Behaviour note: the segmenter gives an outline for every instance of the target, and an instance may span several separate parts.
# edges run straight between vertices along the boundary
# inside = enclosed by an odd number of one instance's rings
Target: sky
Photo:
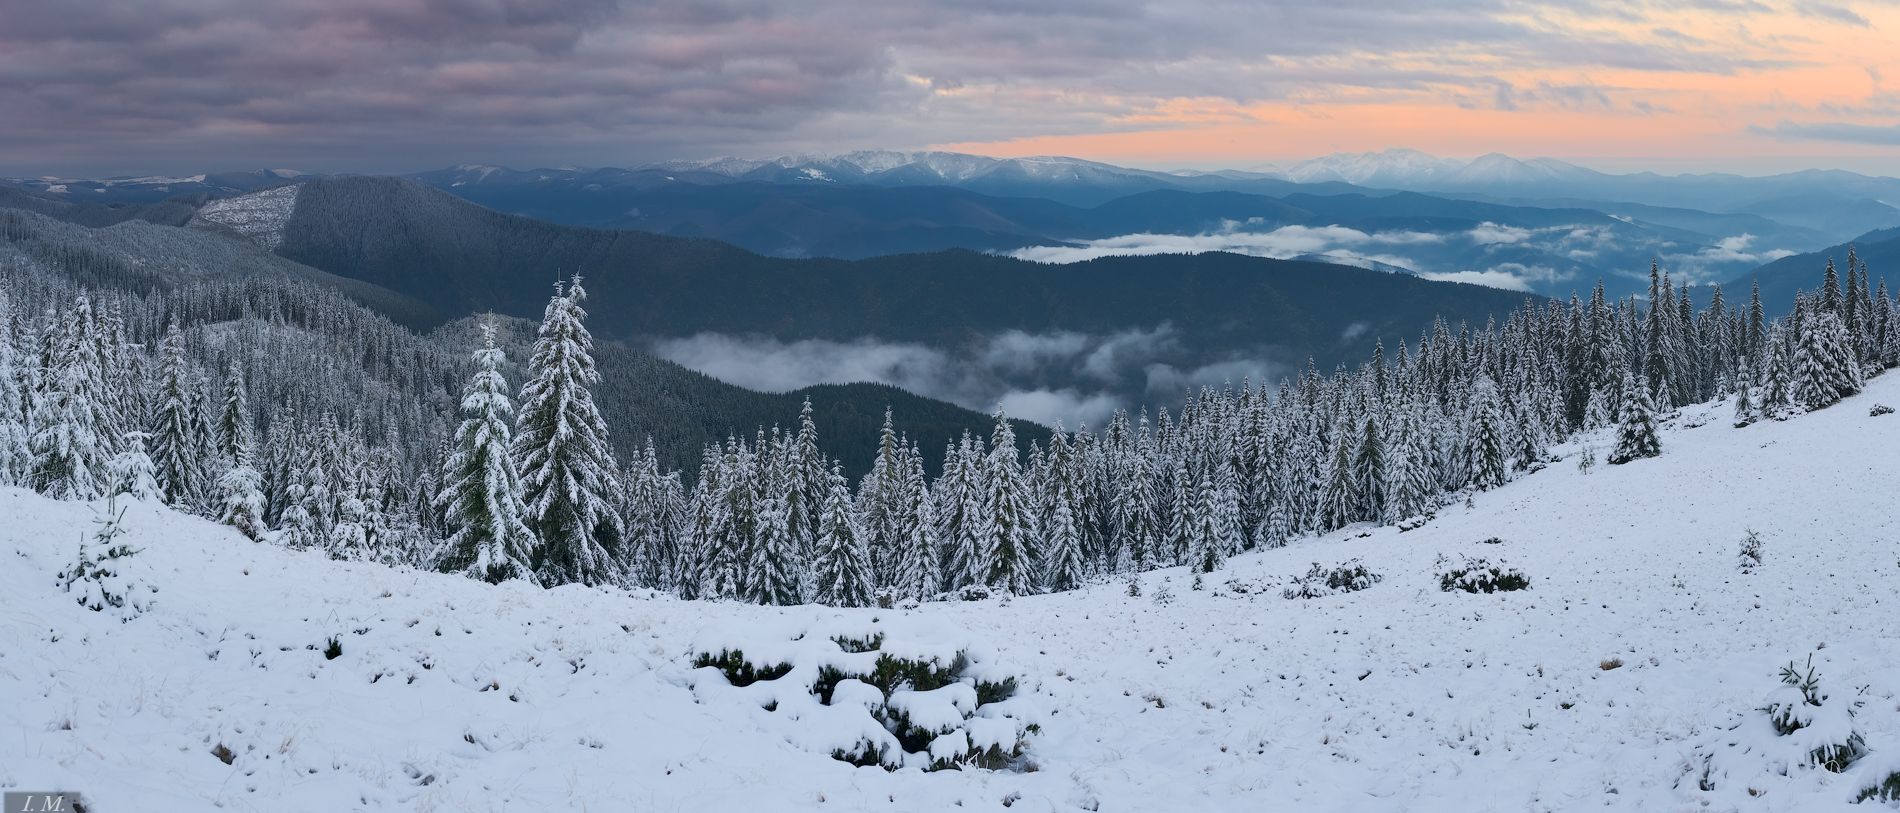
[[[0,173],[25,174],[179,173],[259,167],[368,172],[409,171],[467,162],[517,166],[627,166],[662,160],[885,148],[938,148],[1001,156],[1059,154],[1154,168],[1249,168],[1341,151],[1407,147],[1459,158],[1490,152],[1562,158],[1609,170],[1770,172],[1818,166],[1900,174],[1900,0],[1034,0],[661,0],[6,0],[0,3]]]

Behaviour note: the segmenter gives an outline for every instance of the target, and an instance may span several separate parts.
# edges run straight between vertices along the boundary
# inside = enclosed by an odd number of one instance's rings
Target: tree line
[[[1001,412],[987,437],[967,433],[947,445],[939,475],[927,476],[923,452],[887,412],[871,471],[853,484],[823,451],[809,402],[796,424],[706,446],[695,473],[664,467],[652,444],[617,458],[592,392],[601,383],[578,276],[550,297],[518,389],[491,323],[466,363],[388,323],[325,324],[364,316],[304,284],[258,280],[130,295],[100,295],[10,274],[0,302],[0,481],[68,500],[127,493],[216,519],[259,541],[482,578],[652,588],[691,598],[846,605],[1072,589],[1091,581],[1173,565],[1210,573],[1235,554],[1358,523],[1416,523],[1463,492],[1491,489],[1548,463],[1546,449],[1578,432],[1615,426],[1611,464],[1658,455],[1657,414],[1692,403],[1732,397],[1738,426],[1824,407],[1860,389],[1864,377],[1900,364],[1896,301],[1850,252],[1844,282],[1830,260],[1818,292],[1800,297],[1792,314],[1768,320],[1757,290],[1738,308],[1715,286],[1704,309],[1652,264],[1649,297],[1609,301],[1600,283],[1586,300],[1532,302],[1479,328],[1436,321],[1415,341],[1325,374],[1312,366],[1273,387],[1248,382],[1192,393],[1178,409],[1116,413],[1101,429],[1057,430],[1024,452]],[[314,335],[375,337],[328,367],[290,362]],[[187,342],[187,326],[215,323],[222,331]]]

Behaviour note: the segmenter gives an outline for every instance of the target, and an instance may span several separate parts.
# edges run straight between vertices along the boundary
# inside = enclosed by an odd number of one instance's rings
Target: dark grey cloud
[[[1590,3],[1579,0],[1018,0],[806,0],[271,0],[5,0],[0,15],[0,168],[75,171],[87,169],[196,170],[289,162],[313,169],[387,170],[468,160],[558,164],[630,163],[664,158],[929,143],[1092,132],[1118,127],[1167,98],[1193,97],[1320,104],[1335,98],[1426,92],[1518,105],[1565,102],[1562,87],[1500,92],[1499,67],[1730,72],[1771,65],[1722,43],[1543,22],[1550,12],[1606,19],[1637,18],[1680,1]],[[1753,13],[1753,0],[1700,0],[1689,5]],[[1852,15],[1844,7],[1816,4],[1815,14]]]

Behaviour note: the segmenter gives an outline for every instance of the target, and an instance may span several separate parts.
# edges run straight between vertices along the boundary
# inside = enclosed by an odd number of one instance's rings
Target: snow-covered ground
[[[1363,527],[1236,559],[1199,591],[1181,569],[1147,574],[1137,598],[1120,582],[1060,595],[877,611],[708,604],[574,587],[545,590],[329,560],[251,543],[231,531],[149,505],[129,507],[126,539],[144,550],[127,569],[159,589],[153,609],[127,623],[77,607],[56,585],[95,509],[0,489],[0,788],[82,790],[98,811],[287,810],[999,810],[1210,811],[1860,810],[1847,804],[1875,767],[1900,767],[1900,617],[1900,414],[1870,417],[1872,403],[1900,404],[1900,375],[1888,374],[1845,403],[1786,422],[1731,429],[1726,406],[1689,408],[1669,425],[1662,458],[1580,472],[1573,444],[1552,467],[1448,508],[1416,531]],[[1040,710],[1029,772],[858,768],[832,759],[798,705],[773,707],[689,662],[698,649],[723,643],[792,652],[798,631],[870,628],[895,638],[981,651],[984,670],[1020,676],[1023,701]],[[1761,713],[1782,664],[1812,657],[1832,703],[1862,702],[1856,720],[1873,754],[1842,775],[1793,764]],[[1532,578],[1531,590],[1493,595],[1440,592],[1433,572],[1439,555],[1500,558]],[[1279,595],[1290,576],[1357,557],[1385,580],[1363,592],[1299,601]],[[1764,540],[1764,563],[1745,575],[1736,556],[1748,528]],[[1714,791],[1697,789],[1705,754],[1718,773]]]

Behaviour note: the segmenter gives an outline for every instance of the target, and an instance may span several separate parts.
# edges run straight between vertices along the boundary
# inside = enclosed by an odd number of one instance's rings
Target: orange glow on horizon
[[[1900,7],[1851,7],[1868,25],[1783,11],[1741,19],[1707,11],[1668,11],[1607,30],[1600,17],[1587,22],[1594,30],[1637,42],[1679,36],[1756,64],[1681,70],[1515,68],[1500,63],[1481,73],[1484,80],[1508,87],[1508,103],[1476,81],[1421,89],[1375,92],[1350,87],[1318,88],[1297,98],[1254,101],[1201,97],[1163,98],[1105,118],[1096,131],[938,144],[932,148],[1002,157],[1064,155],[1149,166],[1219,165],[1234,166],[1401,146],[1441,155],[1468,157],[1495,151],[1521,156],[1632,158],[1687,161],[1821,155],[1900,159],[1900,53],[1892,47],[1900,33]],[[1885,139],[1823,140],[1773,133],[1783,125],[1889,128],[1894,136]],[[1542,27],[1585,26],[1582,20],[1541,20]],[[1463,63],[1485,65],[1484,55],[1469,55]]]

